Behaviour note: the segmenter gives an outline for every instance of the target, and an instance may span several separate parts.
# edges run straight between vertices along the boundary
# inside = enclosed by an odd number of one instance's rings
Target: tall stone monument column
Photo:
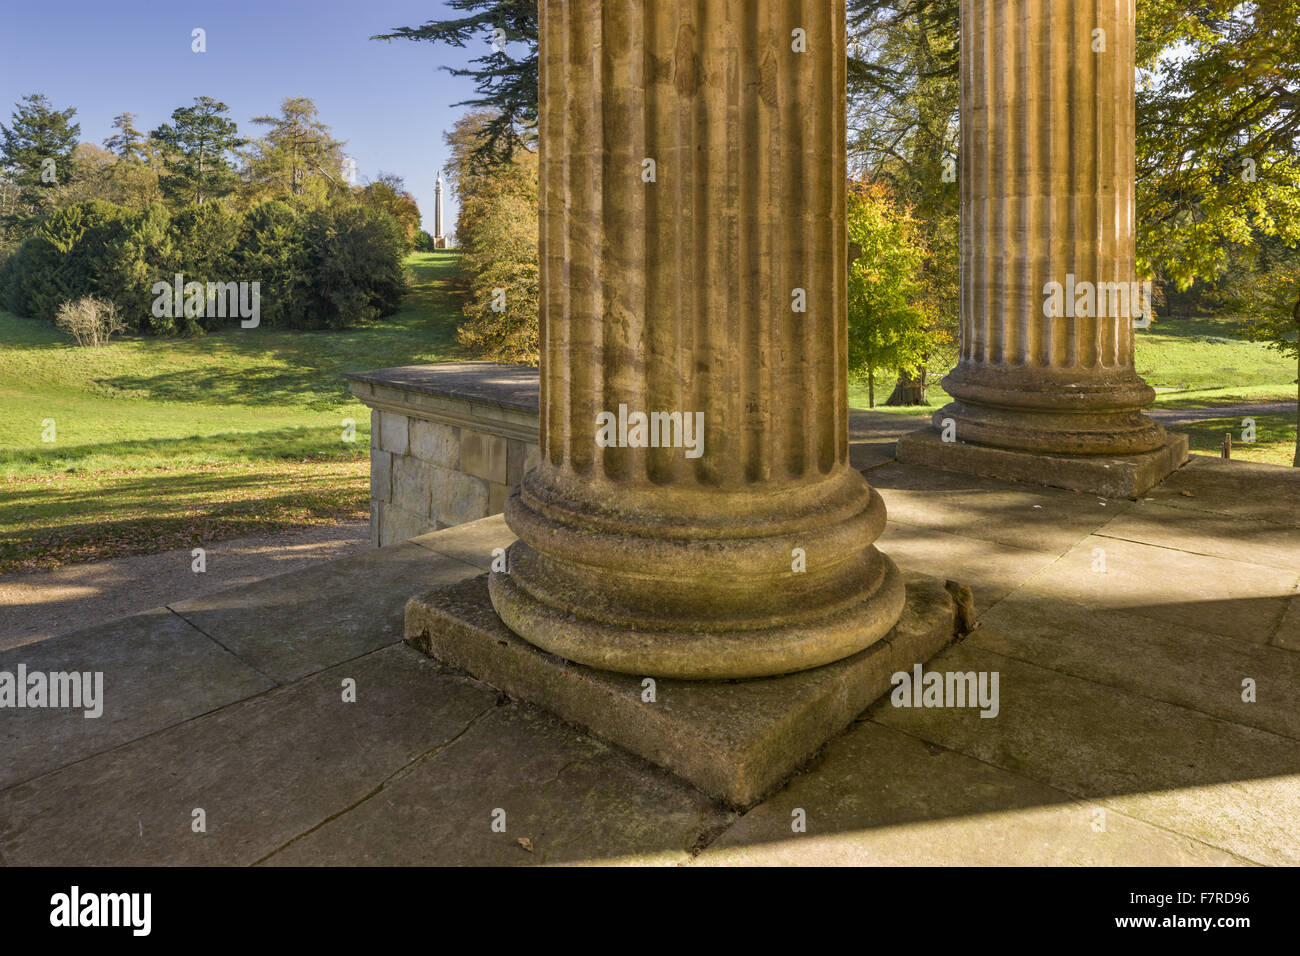
[[[447,240],[443,233],[443,209],[442,194],[443,186],[441,170],[438,171],[435,187],[435,215],[434,248],[439,249],[447,248]]]
[[[906,596],[898,569],[872,545],[886,523],[884,503],[848,461],[846,337],[845,0],[618,0],[542,0],[540,5],[541,347],[541,465],[529,472],[506,506],[506,520],[519,539],[508,551],[508,572],[490,578],[492,603],[509,629],[544,650],[603,670],[661,677],[720,679],[791,673],[840,660],[878,641],[897,621]]]
[[[1112,494],[1139,494],[1186,460],[1186,436],[1171,436],[1141,412],[1155,396],[1135,371],[1133,320],[1143,318],[1148,302],[1135,280],[1134,2],[1062,3],[1049,0],[961,0],[961,284],[959,364],[943,381],[954,401],[933,415],[935,433],[906,436],[898,447],[901,460]]]

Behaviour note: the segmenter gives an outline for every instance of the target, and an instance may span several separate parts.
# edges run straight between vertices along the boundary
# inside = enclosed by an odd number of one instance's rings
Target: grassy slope
[[[367,329],[328,333],[233,329],[194,340],[129,338],[100,349],[74,349],[46,323],[0,314],[0,458],[0,572],[206,543],[223,538],[298,524],[368,516],[368,410],[351,398],[341,377],[344,371],[445,360],[461,355],[453,337],[459,314],[441,290],[454,269],[455,253],[413,254],[414,291],[397,314]],[[57,442],[41,442],[42,421],[54,418]],[[343,442],[343,421],[355,420],[355,443]]]
[[[459,315],[444,289],[455,265],[454,252],[412,255],[414,290],[400,312],[374,327],[346,332],[316,333],[235,329],[191,340],[129,338],[102,349],[74,349],[47,324],[0,313],[0,532],[0,572],[203,544],[247,533],[368,515],[368,412],[352,400],[340,375],[345,371],[462,358],[453,338]],[[1177,389],[1161,393],[1158,404],[1177,407],[1295,398],[1295,366],[1276,352],[1228,337],[1221,322],[1169,319],[1138,335],[1138,369],[1152,385]],[[1235,457],[1288,464],[1295,439],[1294,420],[1278,416],[1258,416],[1259,443],[1235,448]],[[1190,427],[1194,449],[1213,453],[1228,428],[1240,433],[1240,421],[1226,418]],[[57,442],[41,442],[42,420],[55,419]],[[343,420],[355,419],[356,442],[342,442]],[[866,407],[865,389],[853,388],[853,407]],[[892,377],[877,384],[878,401],[892,388]],[[947,400],[937,387],[929,396],[936,406]]]

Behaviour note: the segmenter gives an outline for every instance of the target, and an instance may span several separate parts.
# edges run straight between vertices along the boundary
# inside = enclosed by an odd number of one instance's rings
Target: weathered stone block
[[[392,502],[401,508],[413,514],[430,517],[434,514],[432,502],[432,491],[434,483],[434,467],[418,459],[407,456],[394,456],[392,464]]]
[[[479,519],[488,516],[489,483],[481,478],[433,466],[426,466],[432,485],[432,515],[449,526]]]
[[[371,493],[371,500],[392,501],[392,494],[391,476],[392,468],[392,453],[372,448],[371,455],[370,480]]]
[[[508,451],[507,486],[513,488],[519,485],[528,471],[540,464],[541,457],[538,444],[516,440],[510,440],[508,444]]]
[[[510,486],[494,483],[489,483],[489,495],[487,507],[487,516],[503,513],[506,501],[511,490]]]
[[[523,472],[526,473],[541,464],[542,459],[539,444],[529,444],[523,467]]]
[[[969,591],[920,574],[906,576],[907,601],[899,621],[886,636],[859,653],[832,664],[786,676],[722,682],[660,679],[654,682],[654,701],[645,700],[643,676],[600,671],[551,655],[515,635],[503,625],[490,604],[486,575],[416,596],[407,603],[405,632],[407,643],[515,697],[538,705],[683,777],[707,793],[735,806],[749,807],[775,788],[891,686],[891,675],[930,660],[967,621],[958,602],[969,602]]]
[[[411,455],[443,468],[457,471],[460,467],[460,428],[446,424],[413,418],[410,422]]]
[[[519,485],[526,471],[525,464],[530,448],[528,443],[513,439],[508,441],[507,456],[507,485],[512,488]]]
[[[962,442],[945,442],[933,428],[911,432],[898,441],[897,458],[900,462],[937,468],[948,471],[1051,486],[1113,498],[1136,498],[1166,478],[1188,461],[1188,436],[1181,433],[1167,433],[1165,444],[1154,452],[1112,456],[1079,456],[1020,451]]]
[[[383,450],[391,452],[397,455],[407,455],[409,450],[408,425],[409,420],[406,416],[389,412],[379,411],[379,447]]]
[[[392,503],[381,503],[379,507],[380,513],[380,522],[379,547],[388,547],[399,544],[435,529],[433,519],[426,515],[413,514]]]
[[[494,482],[503,484],[507,483],[507,438],[473,430],[466,429],[461,432],[460,451],[460,471]]]

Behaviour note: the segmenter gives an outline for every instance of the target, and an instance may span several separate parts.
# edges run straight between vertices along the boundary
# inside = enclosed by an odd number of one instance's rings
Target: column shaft
[[[1134,369],[1132,319],[1142,313],[1143,297],[1135,282],[1134,166],[1134,0],[963,0],[961,12],[961,304],[959,365],[943,382],[955,401],[934,415],[936,427],[953,418],[959,440],[1027,451],[1088,455],[1144,453],[1163,445],[1164,431],[1140,412],[1155,396]]]
[[[493,603],[508,627],[539,646],[591,666],[657,676],[744,677],[795,671],[842,658],[874,642],[891,628],[904,602],[898,570],[871,545],[885,524],[883,503],[847,461],[844,0],[542,0],[540,34],[542,461],[507,504],[506,519],[521,540],[510,551],[510,570],[491,579]],[[658,420],[636,440],[635,415],[681,416]],[[704,424],[694,449],[674,423],[693,424]],[[606,413],[617,421],[617,445],[601,429]]]

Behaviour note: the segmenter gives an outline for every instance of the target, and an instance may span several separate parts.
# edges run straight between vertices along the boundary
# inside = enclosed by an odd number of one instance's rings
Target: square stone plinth
[[[907,602],[898,624],[876,644],[845,660],[800,673],[770,678],[715,682],[657,679],[651,685],[643,677],[601,671],[561,659],[518,638],[501,623],[490,602],[486,574],[412,598],[406,608],[406,643],[499,689],[509,696],[533,703],[688,780],[707,794],[736,807],[749,807],[773,790],[890,688],[892,675],[929,660],[974,618],[968,589],[919,574],[906,574]]]
[[[1188,461],[1189,437],[1181,433],[1167,433],[1165,444],[1157,450],[1142,454],[1119,456],[1084,456],[1054,455],[1003,449],[957,441],[945,443],[934,429],[926,428],[908,434],[899,439],[896,455],[900,462],[931,467],[948,471],[1051,486],[1113,498],[1136,498],[1158,484]]]

